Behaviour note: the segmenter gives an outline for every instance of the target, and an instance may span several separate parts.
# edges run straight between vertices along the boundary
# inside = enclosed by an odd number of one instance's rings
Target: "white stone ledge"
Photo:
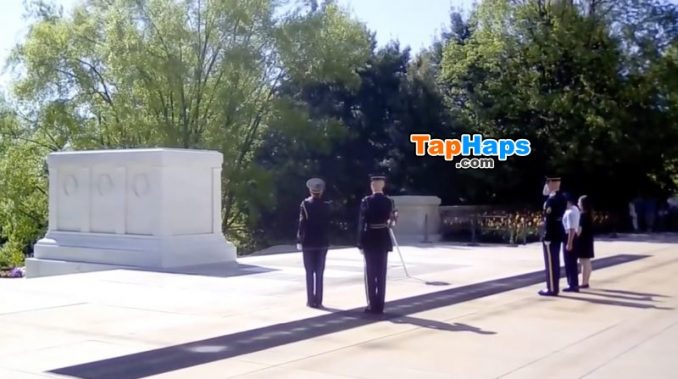
[[[397,206],[439,206],[441,203],[441,199],[435,196],[416,196],[408,195],[406,196],[389,196],[393,199]]]
[[[220,167],[223,162],[223,158],[221,153],[215,151],[191,149],[150,148],[146,149],[97,150],[83,151],[67,151],[50,154],[48,157],[48,164],[61,165],[66,165],[71,164],[78,165],[82,165],[83,159],[87,161],[89,165],[94,165],[110,163],[118,164],[122,162],[129,162],[149,164],[156,166],[183,166],[188,165],[195,166],[204,165]]]

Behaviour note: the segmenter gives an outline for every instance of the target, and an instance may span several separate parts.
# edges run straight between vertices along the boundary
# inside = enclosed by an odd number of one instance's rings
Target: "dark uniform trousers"
[[[306,274],[307,302],[309,304],[322,304],[323,296],[323,276],[325,267],[326,257],[328,249],[326,248],[318,248],[314,249],[310,248],[303,248],[303,258]]]
[[[544,241],[543,244],[544,259],[545,265],[546,282],[548,291],[556,294],[559,292],[560,270],[560,249],[562,245],[562,241]]]
[[[579,289],[578,278],[578,256],[574,246],[572,251],[567,251],[564,243],[563,246],[563,260],[564,258],[566,276],[569,288],[575,289]]]
[[[383,312],[385,304],[385,297],[387,270],[388,251],[380,250],[371,250],[364,250],[365,268],[365,284],[368,306],[372,311],[379,312]]]

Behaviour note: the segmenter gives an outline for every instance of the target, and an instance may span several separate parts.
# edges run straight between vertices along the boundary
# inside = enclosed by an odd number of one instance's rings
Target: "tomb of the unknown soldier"
[[[47,234],[35,244],[34,257],[27,260],[27,276],[32,277],[110,269],[118,267],[153,269],[166,269],[210,264],[235,262],[236,248],[222,235],[221,198],[221,174],[223,159],[221,153],[210,151],[171,149],[135,149],[129,150],[81,151],[51,153],[48,158],[49,180],[49,217]]]

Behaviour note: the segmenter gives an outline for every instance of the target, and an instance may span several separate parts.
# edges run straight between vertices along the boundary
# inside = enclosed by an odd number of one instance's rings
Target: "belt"
[[[388,228],[388,224],[386,223],[382,224],[368,224],[368,228],[371,229],[383,229]]]

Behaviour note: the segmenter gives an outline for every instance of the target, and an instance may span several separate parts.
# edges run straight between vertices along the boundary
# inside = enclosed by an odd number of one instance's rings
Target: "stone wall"
[[[440,240],[440,214],[439,207],[441,202],[440,198],[433,196],[389,196],[393,199],[399,215],[397,223],[393,230],[399,243],[435,242]]]

